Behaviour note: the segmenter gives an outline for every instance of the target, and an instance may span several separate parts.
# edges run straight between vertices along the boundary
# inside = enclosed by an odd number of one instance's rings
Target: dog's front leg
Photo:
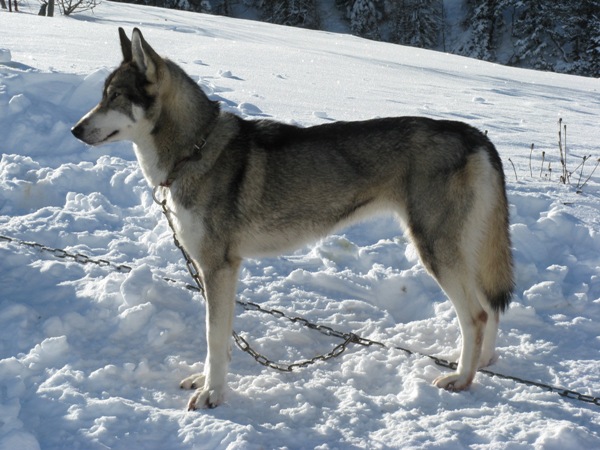
[[[199,387],[199,381],[195,382],[198,387],[188,402],[188,411],[206,407],[213,408],[222,403],[226,386],[226,377],[231,350],[230,343],[235,303],[236,284],[240,262],[226,263],[218,269],[211,271],[203,271],[205,284],[205,290],[207,305],[207,316],[206,320],[208,348],[204,370],[204,385]]]

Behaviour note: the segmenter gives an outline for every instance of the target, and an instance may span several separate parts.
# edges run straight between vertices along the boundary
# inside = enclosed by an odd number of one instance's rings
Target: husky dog
[[[456,310],[462,335],[462,348],[456,372],[434,379],[435,386],[458,392],[469,387],[478,368],[493,363],[499,316],[509,305],[513,288],[513,270],[504,175],[501,159],[495,148],[485,135],[465,123],[416,117],[383,118],[349,123],[340,122],[303,128],[268,120],[249,121],[221,110],[178,65],[158,55],[144,39],[141,32],[134,28],[131,41],[120,27],[119,31],[123,62],[106,80],[101,101],[73,127],[73,135],[91,146],[122,140],[130,140],[144,175],[151,186],[166,186],[168,207],[172,210],[177,236],[200,270],[207,301],[206,325],[208,348],[203,372],[182,380],[181,387],[195,390],[187,405],[189,410],[221,405],[226,387],[238,271],[243,258],[278,253],[306,244],[358,219],[384,210],[394,212],[408,231],[424,265],[451,300]]]

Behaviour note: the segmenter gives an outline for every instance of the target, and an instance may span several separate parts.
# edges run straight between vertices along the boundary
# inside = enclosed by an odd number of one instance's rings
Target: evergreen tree
[[[458,53],[467,56],[488,61],[496,61],[496,46],[498,30],[504,25],[502,13],[508,1],[504,0],[497,1],[493,0],[485,0],[481,1],[473,0],[467,0],[466,5],[469,11],[466,21],[463,25],[466,31],[470,33],[470,38],[463,46],[458,49]]]
[[[581,67],[582,70],[577,72],[586,75],[600,78],[600,1],[595,1],[595,13],[589,16],[587,27],[589,31],[587,44],[583,49],[583,59],[588,62]]]
[[[401,0],[396,3],[396,10],[394,13],[394,20],[393,29],[391,37],[392,41],[400,44],[423,48],[434,48],[438,46],[440,39],[440,32],[443,26],[443,2],[440,0]]]
[[[570,72],[591,76],[600,77],[600,0],[581,0],[575,7],[568,25],[569,39],[571,46],[570,56],[573,62]]]
[[[565,45],[568,41],[567,28],[570,14],[567,14],[567,6],[563,1],[531,0],[526,2],[519,2],[513,30],[513,34],[516,39],[515,46],[515,61],[536,69],[545,70],[551,70],[556,64],[556,60],[560,59],[566,62],[567,56]]]
[[[379,30],[379,21],[381,17],[381,14],[378,10],[375,0],[355,0],[352,2],[348,2],[347,12],[350,23],[351,29],[354,34],[372,39],[379,40],[381,36]]]
[[[307,28],[318,29],[319,23],[316,7],[316,0],[264,0],[261,2],[261,14],[264,20],[268,22],[284,25],[295,26]]]

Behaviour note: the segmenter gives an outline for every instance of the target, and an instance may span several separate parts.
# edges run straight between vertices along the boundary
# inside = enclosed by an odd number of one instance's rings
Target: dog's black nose
[[[83,127],[80,125],[75,125],[71,130],[72,133],[77,139],[82,140],[83,132]]]

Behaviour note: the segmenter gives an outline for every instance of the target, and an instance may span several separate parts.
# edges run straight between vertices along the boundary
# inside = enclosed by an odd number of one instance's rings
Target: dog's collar
[[[202,157],[202,149],[206,144],[206,140],[202,139],[200,143],[194,145],[193,153],[190,155],[176,162],[165,180],[159,184],[162,187],[170,187],[175,180],[178,174],[181,170],[187,163],[199,161]]]

